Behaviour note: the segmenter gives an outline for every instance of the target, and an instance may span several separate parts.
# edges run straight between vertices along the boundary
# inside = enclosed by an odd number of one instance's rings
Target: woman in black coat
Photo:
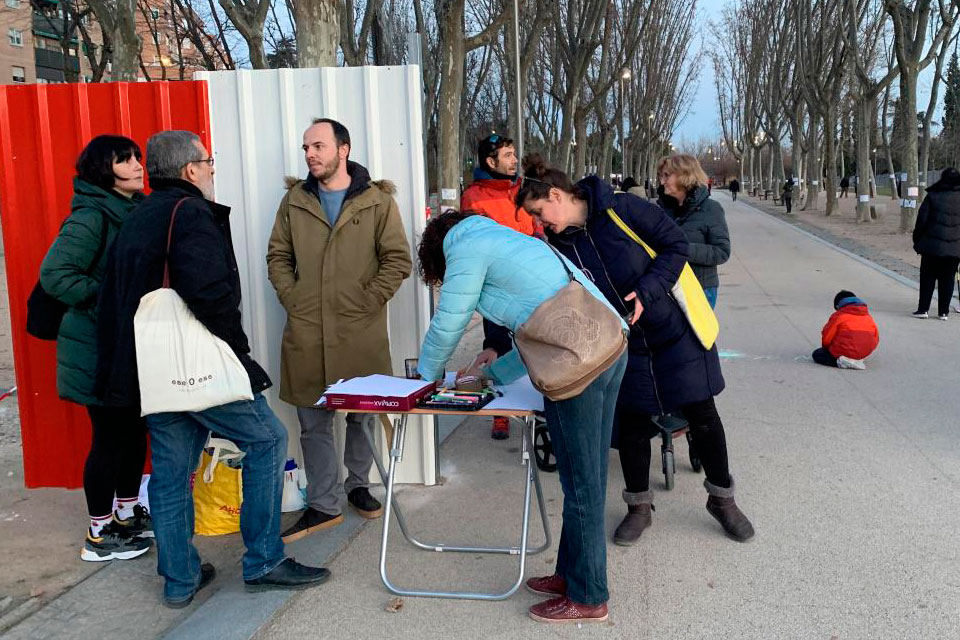
[[[938,312],[940,320],[948,320],[949,304],[953,294],[954,282],[960,263],[960,172],[953,168],[947,168],[943,172],[939,181],[928,188],[926,196],[919,210],[913,234],[914,250],[921,256],[919,301],[917,311],[913,312],[914,317],[927,318],[935,284],[938,284]]]
[[[538,154],[524,158],[524,180],[514,202],[542,222],[549,242],[587,274],[614,307],[621,311],[632,326],[628,348],[629,358],[618,401],[619,452],[626,485],[623,495],[629,511],[613,537],[616,544],[633,545],[651,522],[652,493],[649,488],[650,439],[660,432],[650,418],[679,410],[689,422],[694,443],[706,473],[707,509],[733,538],[744,542],[754,534],[751,523],[735,504],[733,478],[729,475],[724,429],[713,398],[725,388],[716,347],[705,351],[670,292],[687,260],[688,244],[683,233],[662,209],[630,194],[617,193],[594,175],[573,185],[566,174],[547,165]],[[617,225],[607,210],[611,210],[658,254],[654,260]]]
[[[708,178],[695,157],[687,154],[677,154],[660,160],[657,167],[658,178],[661,184],[658,191],[660,206],[667,210],[683,231],[689,243],[689,255],[688,260],[712,307],[716,306],[719,284],[717,266],[729,260],[731,250],[729,232],[726,224],[724,210],[720,204],[709,197]]]

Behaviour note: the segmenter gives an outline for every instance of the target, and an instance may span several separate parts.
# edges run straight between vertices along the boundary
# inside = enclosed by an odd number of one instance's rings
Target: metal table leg
[[[448,545],[440,543],[424,543],[411,536],[394,495],[394,481],[397,463],[401,461],[407,424],[407,414],[402,414],[396,422],[390,450],[388,471],[384,469],[378,455],[374,455],[374,460],[386,488],[385,507],[380,558],[380,575],[386,588],[396,595],[489,600],[500,600],[508,598],[519,589],[524,575],[526,555],[541,552],[550,547],[551,539],[543,495],[536,467],[530,456],[533,440],[533,418],[523,420],[522,439],[522,463],[525,473],[525,488],[520,547],[485,547]],[[501,593],[457,592],[401,589],[392,584],[387,576],[386,563],[390,516],[394,511],[404,537],[412,544],[420,549],[441,552],[465,552],[510,554],[519,556],[518,576],[511,588]],[[531,484],[535,489],[546,541],[536,549],[528,549],[530,493]],[[372,450],[376,452],[374,434],[364,431]]]

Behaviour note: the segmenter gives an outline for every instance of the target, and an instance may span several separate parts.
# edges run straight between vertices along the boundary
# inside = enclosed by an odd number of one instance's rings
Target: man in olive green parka
[[[278,209],[267,252],[268,276],[288,316],[282,342],[280,399],[297,406],[307,481],[307,508],[297,523],[282,535],[286,543],[343,522],[337,493],[339,469],[332,429],[334,413],[314,406],[326,387],[337,380],[378,373],[392,375],[386,305],[412,270],[410,250],[390,181],[372,181],[365,167],[348,160],[351,145],[348,131],[339,122],[318,118],[303,134],[303,148],[309,171],[306,180],[291,180]],[[382,505],[368,493],[367,480],[374,456],[361,429],[372,429],[373,417],[369,413],[348,415],[344,459],[349,474],[343,485],[349,502],[363,517],[376,518],[382,514]]]

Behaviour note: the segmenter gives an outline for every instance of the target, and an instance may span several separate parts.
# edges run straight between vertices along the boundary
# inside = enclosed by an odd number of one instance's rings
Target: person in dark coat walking
[[[918,212],[913,237],[914,250],[921,256],[919,301],[917,311],[913,312],[914,317],[927,318],[934,288],[938,284],[938,313],[941,320],[947,320],[960,258],[960,172],[951,167],[944,170],[939,181],[930,186]]]
[[[680,411],[690,424],[693,441],[706,470],[707,508],[732,538],[743,541],[753,536],[753,527],[734,501],[734,481],[729,472],[724,429],[713,398],[725,388],[716,347],[704,349],[669,291],[678,279],[690,247],[683,232],[662,209],[630,194],[616,193],[594,175],[572,184],[564,172],[548,166],[537,153],[524,159],[525,180],[515,202],[544,224],[548,241],[582,270],[632,325],[629,341],[627,370],[622,381],[617,410],[620,458],[626,486],[623,495],[629,512],[615,532],[614,541],[622,545],[636,544],[643,530],[651,524],[652,492],[649,488],[650,439],[660,432],[651,419],[673,411]],[[654,260],[618,226],[610,212],[614,213],[658,254]]]
[[[84,468],[84,489],[90,521],[81,555],[82,560],[95,562],[138,557],[149,550],[153,533],[149,514],[138,499],[147,446],[146,427],[137,403],[106,407],[95,397],[93,379],[97,361],[96,329],[97,299],[107,262],[107,251],[142,195],[144,171],[140,163],[141,151],[134,141],[123,136],[103,135],[92,139],[78,156],[71,212],[41,264],[40,283],[45,292],[68,307],[60,325],[57,341],[57,387],[60,398],[85,406],[91,420],[92,443]],[[114,516],[114,498],[119,509]]]
[[[840,181],[839,185],[841,190],[841,197],[844,198],[848,197],[848,193],[850,185],[849,177],[843,176]]]
[[[735,177],[729,184],[729,190],[731,194],[733,202],[737,200],[737,196],[741,189],[741,186],[738,180]]]
[[[792,206],[793,188],[794,186],[792,178],[787,178],[782,188],[781,196],[786,209],[786,213],[792,213]]]
[[[140,400],[134,320],[142,296],[163,286],[167,266],[170,286],[204,328],[229,346],[248,374],[253,400],[234,402],[195,412],[161,412],[145,416],[151,437],[152,474],[149,484],[149,497],[158,552],[158,573],[164,577],[163,601],[170,608],[185,608],[216,574],[213,565],[202,563],[192,541],[195,520],[189,481],[210,432],[233,441],[244,452],[242,480],[243,504],[239,525],[246,550],[242,560],[244,582],[250,590],[309,587],[329,578],[327,569],[307,567],[285,557],[280,535],[280,510],[287,445],[287,431],[270,409],[262,392],[272,384],[266,373],[250,356],[250,348],[241,323],[241,282],[231,239],[228,208],[213,201],[214,161],[196,134],[188,131],[162,131],[148,140],[146,166],[153,192],[137,207],[119,234],[109,258],[101,294],[97,336],[98,341],[97,390],[106,405],[138,406]]]
[[[660,160],[657,167],[658,177],[661,184],[658,192],[660,197],[659,203],[673,218],[683,231],[689,243],[689,253],[688,260],[712,307],[716,306],[719,284],[717,266],[728,261],[731,251],[729,233],[726,223],[724,210],[719,203],[709,198],[706,176],[695,156],[686,154],[677,154]]]

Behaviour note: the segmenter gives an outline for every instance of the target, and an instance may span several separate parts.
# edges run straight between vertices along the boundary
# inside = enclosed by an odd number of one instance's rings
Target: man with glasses
[[[280,536],[280,510],[287,445],[286,430],[267,405],[262,392],[272,385],[267,373],[250,357],[248,340],[241,325],[241,286],[229,228],[229,208],[213,202],[214,162],[196,134],[186,131],[164,131],[149,138],[145,163],[152,191],[125,221],[112,248],[101,288],[97,332],[98,360],[95,392],[106,406],[140,406],[134,319],[142,296],[163,286],[165,265],[169,265],[169,283],[201,324],[230,347],[249,377],[254,400],[231,403],[196,412],[167,412],[145,416],[151,437],[152,474],[149,485],[150,506],[158,552],[158,572],[165,578],[164,601],[171,608],[186,607],[215,574],[212,564],[202,563],[192,541],[194,529],[194,508],[189,481],[210,432],[233,441],[243,452],[243,507],[239,524],[246,550],[242,560],[243,578],[249,590],[302,588],[324,582],[330,575],[327,569],[304,566],[285,556]]]
[[[267,250],[268,276],[288,317],[282,340],[280,399],[297,407],[307,485],[307,507],[300,519],[283,533],[283,541],[290,542],[342,523],[339,473],[341,465],[333,433],[334,412],[314,406],[327,386],[342,378],[393,373],[387,327],[387,304],[412,271],[410,248],[390,181],[372,181],[367,169],[349,159],[351,144],[349,130],[336,120],[318,118],[303,132],[302,148],[308,173],[304,180],[288,180],[288,189],[280,204]],[[348,504],[366,519],[381,517],[383,505],[369,493],[368,478],[374,457],[363,431],[373,429],[374,414],[352,414],[348,415],[342,462],[348,472],[343,487]]]
[[[474,171],[474,182],[462,193],[460,206],[461,210],[478,212],[503,225],[525,234],[542,237],[542,231],[527,212],[514,206],[514,198],[520,187],[520,179],[517,174],[518,160],[513,140],[495,133],[481,140],[478,146],[478,165]],[[507,330],[484,319],[483,323],[484,335],[483,350],[476,358],[471,369],[489,365],[513,348],[512,341]],[[499,416],[494,418],[491,434],[492,439],[500,440],[509,438],[509,418]]]

